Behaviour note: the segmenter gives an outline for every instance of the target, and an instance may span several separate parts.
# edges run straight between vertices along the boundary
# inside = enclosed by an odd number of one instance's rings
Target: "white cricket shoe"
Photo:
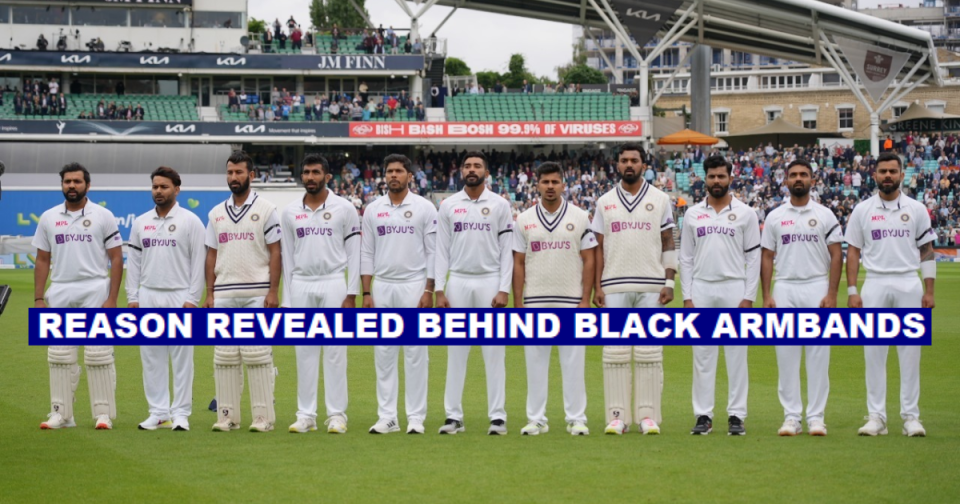
[[[306,418],[298,417],[296,421],[290,425],[288,429],[290,433],[306,433],[317,430],[317,424],[314,418]]]
[[[621,435],[629,430],[627,424],[619,419],[615,419],[609,423],[605,429],[604,433],[610,435]]]
[[[446,419],[444,424],[439,430],[439,434],[444,435],[453,435],[466,431],[462,421],[451,419]]]
[[[347,432],[347,424],[346,420],[344,416],[337,414],[339,415],[334,415],[327,419],[324,423],[327,427],[327,432],[331,434],[343,434]]]
[[[521,435],[528,436],[535,436],[540,434],[549,432],[549,427],[547,424],[543,424],[536,422],[531,422],[521,429]]]
[[[507,435],[507,430],[506,425],[504,420],[500,419],[495,419],[490,422],[487,435]]]
[[[580,436],[589,435],[589,429],[584,422],[580,421],[575,421],[568,424],[567,427],[567,432],[574,436]]]
[[[231,430],[236,430],[240,429],[240,425],[234,423],[228,420],[224,421],[215,423],[212,428],[212,431],[217,432],[227,432]]]
[[[408,419],[408,426],[406,432],[408,434],[425,434],[425,428],[421,419],[414,417]]]
[[[885,421],[878,416],[873,415],[864,418],[868,420],[866,424],[857,431],[860,436],[870,436],[887,435],[888,433],[887,427]]]
[[[809,435],[814,436],[818,436],[822,437],[827,435],[827,429],[825,424],[822,419],[818,418],[808,420],[808,431]]]
[[[48,419],[40,424],[40,428],[43,430],[53,430],[63,428],[75,427],[76,424],[73,418],[65,419],[58,413],[55,412],[48,414]]]
[[[802,427],[799,421],[792,419],[786,419],[778,431],[778,436],[790,436],[790,437],[798,435],[802,432]]]
[[[660,428],[657,423],[648,417],[642,420],[639,425],[641,431],[643,435],[660,435]]]
[[[187,418],[188,417],[178,416],[173,418],[172,425],[172,430],[177,431],[190,431],[189,422]]]
[[[249,428],[249,432],[266,432],[273,431],[274,427],[273,423],[268,422],[265,418],[261,417],[257,417],[254,421]]]
[[[926,433],[921,423],[917,418],[910,416],[905,420],[902,433],[906,436],[911,437],[925,437]]]
[[[138,425],[138,429],[152,431],[159,429],[168,429],[173,427],[171,420],[167,419],[165,420],[151,414],[149,417]]]
[[[100,430],[112,430],[112,422],[108,415],[99,415],[96,420],[95,429]]]
[[[396,419],[379,419],[378,422],[369,429],[369,434],[386,434],[400,431],[400,427]]]

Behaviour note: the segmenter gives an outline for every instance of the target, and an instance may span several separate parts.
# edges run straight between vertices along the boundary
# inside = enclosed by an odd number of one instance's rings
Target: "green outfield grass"
[[[928,438],[906,438],[900,435],[898,358],[893,350],[888,364],[888,413],[891,417],[890,436],[864,439],[855,435],[866,414],[863,353],[861,348],[839,347],[832,352],[831,391],[826,415],[829,437],[780,438],[775,434],[783,418],[777,395],[777,372],[773,348],[751,348],[748,435],[739,439],[725,436],[726,375],[720,358],[715,434],[701,438],[688,435],[694,421],[690,405],[692,360],[689,347],[666,347],[663,435],[645,437],[633,432],[621,437],[603,436],[604,418],[600,347],[590,347],[586,357],[590,437],[573,438],[564,431],[558,359],[554,351],[548,412],[553,430],[540,437],[524,437],[526,380],[522,348],[507,349],[507,404],[509,437],[488,437],[483,363],[479,351],[472,352],[464,401],[466,434],[439,437],[435,432],[442,423],[446,353],[444,347],[431,348],[428,434],[375,436],[365,432],[377,420],[372,348],[356,346],[349,351],[349,434],[338,436],[320,432],[297,436],[286,432],[296,412],[296,373],[293,347],[277,347],[274,353],[279,372],[276,387],[277,431],[265,434],[209,432],[216,415],[205,408],[214,394],[211,347],[197,348],[192,432],[138,431],[136,425],[147,416],[138,348],[117,346],[118,416],[112,431],[94,431],[84,373],[76,401],[77,428],[43,432],[37,427],[49,410],[48,374],[44,347],[28,347],[26,311],[33,297],[32,270],[0,271],[0,284],[11,284],[15,293],[0,321],[0,502],[346,502],[784,502],[895,502],[942,503],[960,500],[960,402],[960,264],[940,264],[934,320],[934,346],[923,351],[921,411]],[[244,428],[250,420],[246,391],[242,408]],[[401,389],[401,425],[406,426]]]

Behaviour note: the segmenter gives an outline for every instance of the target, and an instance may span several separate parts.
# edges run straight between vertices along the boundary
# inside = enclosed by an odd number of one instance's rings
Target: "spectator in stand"
[[[377,110],[377,106],[375,102],[375,98],[367,102],[363,115],[363,120],[368,122],[371,118],[375,117]]]
[[[503,93],[504,91],[504,87],[501,81],[497,80],[495,85],[494,88],[494,93],[499,94]]]
[[[70,85],[70,94],[81,94],[82,90],[82,86],[80,82],[77,77],[74,77]]]
[[[332,28],[331,29],[331,34],[334,40],[341,38],[341,33],[336,23],[334,23]]]
[[[332,101],[329,106],[328,109],[331,121],[339,121],[340,108],[339,104],[335,101]]]
[[[65,116],[67,113],[68,102],[65,95],[62,91],[57,99],[58,103],[58,115]]]
[[[101,100],[98,104],[96,110],[96,117],[102,120],[107,119],[107,109],[104,102]]]
[[[525,78],[522,83],[521,90],[522,94],[528,94],[533,92],[532,87]]]
[[[361,102],[365,104],[368,100],[368,96],[369,87],[365,81],[361,81],[361,82],[358,88],[360,98]]]
[[[87,119],[87,117],[86,112],[82,111],[81,111],[77,118],[78,119],[83,119],[83,120]]]
[[[265,106],[264,119],[267,122],[271,122],[275,120],[275,115],[274,111],[275,105],[271,104],[266,107]]]
[[[390,118],[393,118],[399,103],[397,99],[393,96],[390,96],[387,101],[387,112]]]
[[[48,84],[48,90],[51,96],[55,96],[55,95],[59,94],[59,84],[56,78],[51,78]]]
[[[303,97],[294,91],[291,97],[291,103],[293,110],[293,114],[300,114],[301,110],[301,105],[303,101]]]
[[[39,38],[38,38],[36,46],[38,51],[46,51],[47,48],[49,43],[43,34],[40,34]]]
[[[248,120],[253,121],[257,120],[257,113],[255,107],[251,104],[247,106],[247,116]]]
[[[384,54],[384,39],[379,33],[375,35],[374,39],[373,54]]]
[[[290,104],[285,102],[281,107],[281,116],[283,121],[288,121],[290,120],[291,108],[292,108]]]
[[[377,103],[376,108],[377,117],[382,120],[385,116],[385,108],[382,98],[381,101]]]
[[[118,96],[122,96],[125,95],[125,86],[123,80],[121,79],[122,80],[118,80],[115,86],[115,91]]]
[[[351,121],[363,121],[363,114],[364,110],[359,104],[358,102],[354,102],[350,107],[350,115]]]
[[[413,46],[413,53],[416,54],[421,54],[422,52],[422,44],[419,38],[417,38],[414,43]]]
[[[299,27],[295,27],[292,32],[290,38],[292,42],[292,49],[296,52],[300,52],[302,48],[302,40],[303,34]]]
[[[233,88],[231,88],[228,93],[228,107],[231,112],[238,112],[240,104],[238,97]]]
[[[22,93],[18,91],[15,95],[14,100],[14,107],[15,115],[22,115],[24,112],[24,98]]]
[[[293,16],[291,15],[286,24],[289,31],[291,34],[298,26],[298,25]]]
[[[409,34],[408,36],[405,40],[404,45],[404,53],[406,54],[410,54],[413,50],[413,46],[410,39]]]
[[[435,84],[430,88],[431,103],[431,107],[437,107],[440,93],[439,87]]]
[[[279,38],[279,37],[282,32],[281,23],[279,22],[279,18],[275,18],[275,22],[273,24],[274,38]]]
[[[416,109],[416,121],[422,122],[426,120],[426,115],[425,108],[422,102],[418,102]]]
[[[278,43],[279,47],[280,50],[285,51],[286,49],[286,42],[288,38],[286,34],[281,32],[277,38]]]

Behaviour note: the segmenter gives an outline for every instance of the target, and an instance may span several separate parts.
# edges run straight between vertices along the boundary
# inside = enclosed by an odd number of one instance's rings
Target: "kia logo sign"
[[[196,131],[196,125],[171,124],[165,125],[165,131],[168,133],[192,133]]]
[[[0,62],[7,62],[11,61],[12,57],[12,54],[8,53],[1,56],[0,57]]]
[[[353,127],[353,133],[360,135],[370,135],[373,131],[373,127],[365,124],[360,124],[362,125],[357,125]]]
[[[217,58],[217,66],[244,66],[246,63],[246,58],[244,57],[238,58],[229,57],[225,58]]]
[[[169,64],[169,57],[163,57],[152,56],[148,57],[140,57],[140,65],[165,65]]]
[[[618,127],[618,131],[622,134],[629,135],[636,133],[640,129],[639,125],[632,123],[626,123],[628,124],[623,124]]]
[[[83,64],[91,62],[91,56],[87,55],[86,56],[72,55],[68,56],[65,55],[61,56],[61,63],[78,64]]]
[[[253,125],[249,125],[241,126],[237,125],[239,126],[235,126],[235,132],[238,133],[252,134],[257,133],[265,133],[265,126],[263,125],[254,127]]]

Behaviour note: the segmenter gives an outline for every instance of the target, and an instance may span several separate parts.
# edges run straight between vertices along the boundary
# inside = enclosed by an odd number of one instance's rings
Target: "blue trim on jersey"
[[[251,202],[245,204],[238,213],[234,213],[233,209],[233,205],[229,204],[232,198],[225,201],[224,203],[226,212],[227,212],[228,216],[235,224],[239,223],[248,212],[260,195],[256,194]]]
[[[556,230],[566,213],[568,208],[566,201],[561,199],[562,205],[556,217],[553,221],[550,221],[546,214],[543,210],[541,204],[536,205],[536,212],[538,219],[545,228],[551,233]]]
[[[631,204],[629,200],[630,195],[623,190],[621,184],[616,184],[617,195],[621,202],[628,211],[630,213],[639,206],[639,204],[649,190],[650,184],[646,182],[644,182],[643,186]]]

